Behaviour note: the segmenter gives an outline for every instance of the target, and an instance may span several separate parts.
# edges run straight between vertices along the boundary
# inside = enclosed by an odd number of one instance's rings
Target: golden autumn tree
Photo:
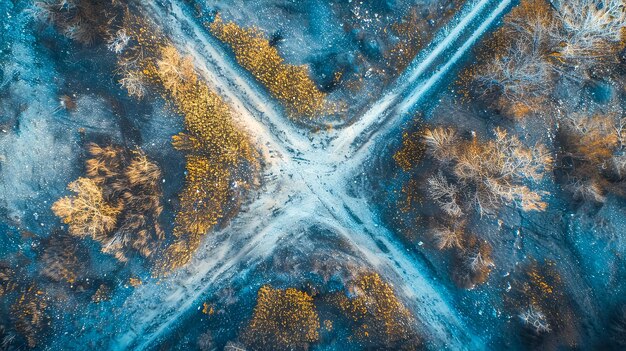
[[[319,338],[320,321],[313,302],[313,298],[305,292],[293,288],[283,289],[275,289],[266,285],[260,288],[257,295],[257,303],[254,309],[253,315],[243,336],[245,340],[253,349],[280,350],[305,350],[309,348],[309,344],[316,342]]]
[[[199,245],[203,236],[230,212],[237,209],[240,194],[251,187],[255,181],[258,166],[257,161],[257,153],[247,136],[235,122],[230,107],[198,77],[191,59],[183,56],[172,46],[163,46],[149,71],[149,75],[155,80],[160,83],[180,114],[184,116],[185,131],[173,136],[173,144],[175,148],[186,153],[186,179],[185,186],[179,195],[181,208],[177,209],[175,234],[176,240],[167,249],[163,259],[157,270],[157,274],[163,274],[187,263]]]
[[[303,117],[311,119],[324,112],[328,107],[326,100],[326,94],[320,91],[310,77],[308,67],[303,65],[297,66],[286,63],[278,51],[258,28],[243,28],[232,22],[225,23],[219,14],[210,25],[211,32],[219,39],[225,43],[233,50],[237,62],[248,71],[268,89],[273,96],[285,105],[291,117]]]
[[[157,93],[184,118],[184,131],[172,137],[173,146],[184,153],[186,161],[185,185],[179,194],[179,206],[176,210],[174,241],[168,244],[154,271],[155,275],[166,274],[177,268],[186,265],[199,246],[203,237],[215,226],[226,221],[239,210],[243,195],[257,183],[258,169],[258,154],[242,127],[235,122],[233,111],[221,97],[209,87],[197,71],[192,58],[184,55],[147,19],[127,13],[121,29],[128,38],[128,43],[119,54],[118,69],[122,76],[119,83],[127,89],[130,95],[140,98],[149,92]]]
[[[115,228],[117,224],[117,217],[120,213],[120,209],[111,205],[105,201],[100,187],[91,179],[82,177],[77,180],[72,182],[68,186],[68,190],[72,191],[75,195],[62,198],[53,204],[52,209],[57,216],[61,217],[64,223],[68,224],[69,232],[73,235],[81,237],[89,237],[99,238],[104,236]]]
[[[396,295],[391,285],[386,282],[376,273],[362,273],[349,285],[350,297],[345,294],[338,295],[337,304],[342,312],[354,325],[353,335],[359,342],[373,349],[416,349],[420,346],[421,342],[413,328],[416,322],[413,316]]]

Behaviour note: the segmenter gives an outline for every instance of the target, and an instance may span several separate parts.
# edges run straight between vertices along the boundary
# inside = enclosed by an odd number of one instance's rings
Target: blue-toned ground
[[[544,0],[288,1],[191,1],[3,0],[0,6],[0,350],[621,350],[626,348],[626,190],[623,175],[625,43],[600,42],[610,56],[569,66],[567,53],[536,49],[552,65],[543,93],[514,95],[511,86],[542,69],[534,67],[496,87],[497,75],[483,85],[472,83],[483,65],[503,59],[510,75],[519,61],[504,59],[507,45],[518,47],[516,36],[500,37],[517,15],[531,22]],[[303,65],[316,91],[337,108],[311,119],[293,119],[286,102],[246,62],[233,44],[217,38],[210,25],[219,15],[226,23],[255,32],[290,65]],[[477,183],[453,167],[461,156],[440,157],[424,140],[426,131],[439,126],[455,129],[458,140],[440,143],[478,157],[491,151],[479,147],[499,126],[521,141],[513,156],[523,159],[543,145],[550,157],[539,177],[514,177],[532,166]],[[256,152],[249,168],[227,157],[245,148],[218,149],[232,141],[213,137],[222,113],[206,95],[184,107],[205,88],[221,98],[237,127]],[[207,207],[221,209],[211,228],[173,257],[168,250],[192,236],[187,229],[201,227],[202,217],[183,229],[181,207],[203,215]],[[431,177],[439,175],[455,183],[450,201],[460,204],[463,214],[451,216],[441,204],[448,198],[433,196]],[[502,194],[493,213],[481,213],[477,205],[481,190],[519,185],[508,198]],[[295,92],[296,83],[260,54],[270,52],[261,44],[245,52],[263,69],[270,65],[274,75]],[[625,9],[613,0],[576,0],[600,10],[617,6],[609,24],[626,31]],[[522,206],[521,191],[537,193],[546,208],[529,211]],[[122,83],[129,73],[140,75],[141,99]],[[80,209],[69,214],[54,206],[65,198]],[[163,47],[169,47],[182,56],[166,66]],[[438,233],[443,225],[456,228],[444,246]],[[68,186],[80,178],[94,187],[72,192]],[[94,153],[93,144],[112,147],[114,156]],[[552,38],[550,45],[567,48],[568,38]],[[131,31],[132,18],[139,18],[141,35]],[[224,173],[247,175],[220,183]],[[227,188],[222,203],[216,200],[222,184]],[[551,5],[567,14],[569,8],[558,1]],[[605,117],[599,124],[578,114]],[[226,165],[215,172],[214,159]],[[161,268],[170,264],[175,268],[165,274]],[[183,142],[173,136],[192,135]],[[206,120],[191,120],[196,113]]]

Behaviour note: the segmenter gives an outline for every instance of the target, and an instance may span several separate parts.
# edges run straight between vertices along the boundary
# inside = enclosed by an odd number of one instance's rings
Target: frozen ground
[[[164,30],[181,52],[192,56],[201,75],[235,109],[237,121],[252,137],[265,159],[262,187],[253,193],[239,215],[223,228],[208,236],[190,265],[175,274],[158,280],[145,278],[141,287],[118,289],[110,302],[91,307],[65,327],[69,334],[54,335],[47,346],[50,350],[92,348],[122,350],[158,349],[165,340],[207,300],[230,283],[251,274],[284,248],[297,245],[302,255],[319,248],[315,228],[331,231],[346,248],[341,248],[385,277],[415,314],[429,349],[478,350],[502,345],[500,332],[513,317],[502,315],[500,296],[506,289],[507,275],[525,255],[556,257],[573,264],[563,271],[572,291],[589,316],[602,316],[605,303],[598,295],[606,285],[615,289],[605,300],[618,304],[623,290],[617,281],[624,273],[623,262],[614,258],[624,254],[624,243],[594,239],[590,233],[601,231],[609,236],[624,227],[622,205],[617,199],[598,210],[602,224],[589,224],[577,216],[569,216],[562,204],[554,204],[563,217],[553,212],[545,216],[525,217],[511,211],[512,224],[501,230],[519,233],[515,236],[502,236],[503,254],[511,256],[484,290],[461,292],[449,284],[437,256],[429,260],[418,250],[406,245],[382,217],[378,204],[373,202],[368,179],[390,140],[398,140],[406,123],[432,96],[439,97],[478,40],[489,31],[512,4],[512,0],[470,0],[448,25],[444,26],[401,76],[373,101],[364,99],[367,108],[343,128],[317,134],[294,125],[283,114],[282,108],[239,66],[221,44],[209,34],[187,2],[172,0],[142,1],[143,12]],[[59,104],[66,67],[56,69],[50,53],[27,30],[20,28],[1,34],[13,61],[3,65],[1,89],[14,100],[3,100],[0,143],[0,205],[14,223],[46,236],[53,220],[49,204],[64,194],[66,184],[80,175],[82,133],[103,134],[116,141],[140,146],[160,163],[174,170],[166,173],[166,198],[174,198],[182,177],[182,162],[170,147],[170,136],[182,129],[179,121],[160,105],[141,116],[128,112],[135,136],[120,126],[120,112],[109,109],[107,99],[97,92],[82,93],[76,101],[76,110],[67,110]],[[289,17],[289,23],[276,23],[274,15],[258,11],[266,2],[217,2],[215,8],[243,24],[255,24],[278,34],[302,20],[313,37],[293,36],[280,45],[291,63],[310,63],[325,45],[342,45],[330,39],[343,36],[328,17],[312,24],[302,13]],[[309,1],[306,8],[320,10],[325,2]],[[8,21],[8,25],[29,23],[23,19]],[[304,43],[315,42],[304,50],[298,50]],[[475,121],[453,121],[472,126]],[[79,60],[69,55],[63,57],[65,61]],[[579,266],[590,268],[583,275]],[[328,26],[327,31],[314,26]]]

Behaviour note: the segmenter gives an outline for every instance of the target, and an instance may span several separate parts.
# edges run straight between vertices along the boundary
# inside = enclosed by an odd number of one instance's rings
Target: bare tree
[[[122,28],[115,33],[115,35],[110,38],[106,47],[111,51],[117,54],[122,53],[128,44],[130,40],[130,36],[129,36],[124,28]]]
[[[122,77],[119,81],[120,85],[128,91],[128,96],[133,96],[139,99],[143,98],[147,91],[145,79],[143,74],[135,70],[127,70],[122,73]]]
[[[197,345],[199,350],[202,351],[209,351],[215,348],[213,337],[210,331],[207,331],[201,334],[200,334],[197,340]]]
[[[481,68],[475,78],[476,88],[482,96],[495,95],[510,102],[526,104],[532,103],[532,99],[543,96],[550,86],[552,70],[538,44],[530,38],[521,37],[510,46],[504,49],[504,53],[497,56]]]
[[[519,314],[520,319],[524,325],[532,329],[535,333],[540,334],[547,333],[551,332],[551,327],[549,323],[545,314],[538,308],[531,305]]]
[[[430,233],[433,238],[438,249],[441,250],[452,248],[462,248],[462,238],[463,232],[460,230],[456,230],[451,228],[447,226],[438,226],[432,229],[431,229]]]
[[[442,210],[452,217],[459,217],[463,215],[463,212],[458,203],[459,194],[457,186],[450,184],[440,171],[438,174],[429,178],[427,182],[428,186],[427,190],[429,195]]]
[[[495,139],[486,141],[475,140],[461,140],[453,130],[438,127],[431,130],[427,129],[424,133],[424,140],[429,154],[442,165],[446,175],[442,174],[432,177],[428,181],[428,193],[444,212],[452,216],[461,216],[465,208],[476,208],[480,214],[489,214],[504,204],[515,204],[525,211],[541,211],[547,206],[541,199],[545,192],[532,190],[522,183],[528,180],[535,183],[541,180],[545,171],[551,169],[552,159],[544,146],[538,143],[531,148],[527,147],[516,137],[499,128],[494,129]]]
[[[605,191],[599,183],[595,180],[591,179],[585,180],[577,178],[573,178],[565,187],[572,194],[575,199],[587,201],[592,201],[600,203],[606,201]]]
[[[238,342],[230,341],[225,345],[224,350],[225,351],[246,351],[246,349],[244,345]]]
[[[458,141],[456,130],[449,128],[443,128],[428,129],[424,130],[423,136],[424,142],[427,147],[427,152],[434,158],[440,162],[444,163],[450,160],[454,157],[453,152]]]

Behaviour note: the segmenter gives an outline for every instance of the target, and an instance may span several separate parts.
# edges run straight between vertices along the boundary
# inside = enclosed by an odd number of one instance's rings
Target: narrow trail
[[[416,57],[407,70],[381,99],[374,103],[364,115],[352,124],[343,129],[332,143],[332,153],[350,158],[361,149],[366,149],[372,142],[389,133],[397,131],[397,127],[410,118],[417,102],[431,92],[456,65],[459,61],[473,46],[477,40],[489,30],[494,23],[507,9],[511,4],[513,0],[480,0],[476,2],[467,4],[453,20],[451,25],[446,26],[425,51]],[[362,151],[366,154],[372,151]]]
[[[113,349],[148,349],[166,335],[175,322],[199,306],[201,300],[225,284],[244,266],[249,268],[269,257],[285,238],[303,234],[305,228],[318,224],[326,225],[354,247],[369,264],[394,285],[416,314],[426,335],[430,335],[429,344],[435,349],[473,350],[486,348],[482,339],[466,325],[451,304],[449,292],[431,276],[428,268],[396,240],[393,233],[385,227],[363,196],[350,196],[350,181],[361,174],[374,150],[370,146],[401,122],[416,102],[434,87],[510,4],[511,0],[480,0],[466,7],[456,23],[432,49],[419,57],[392,91],[376,102],[364,117],[340,132],[330,151],[317,147],[282,114],[269,97],[249,79],[207,31],[189,18],[193,18],[176,1],[154,0],[143,5],[147,15],[165,28],[174,45],[193,57],[200,74],[235,109],[238,121],[260,147],[268,164],[263,175],[267,181],[241,213],[225,229],[212,233],[189,265],[172,276],[162,279],[159,285],[149,284],[139,287],[124,305],[129,311],[128,326],[116,339]],[[439,67],[431,76],[424,75],[434,67]]]

